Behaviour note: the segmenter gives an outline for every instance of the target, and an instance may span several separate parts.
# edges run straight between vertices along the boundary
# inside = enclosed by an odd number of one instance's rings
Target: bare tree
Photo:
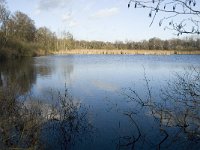
[[[6,7],[6,3],[5,0],[0,0],[0,26],[1,28],[6,21],[6,19],[7,21],[10,13],[7,9]]]
[[[5,0],[0,0],[0,49],[5,45],[7,40],[6,37],[7,30],[5,25],[9,17],[10,13],[7,9],[6,7],[6,3]]]
[[[66,88],[64,93],[59,92],[51,90],[49,93],[53,104],[45,103],[30,95],[21,96],[21,90],[14,85],[10,85],[6,88],[0,88],[0,145],[1,149],[48,149],[53,147],[51,146],[58,146],[58,149],[70,149],[74,144],[82,141],[83,137],[88,139],[92,133],[92,125],[88,117],[88,108],[83,105],[78,101],[75,100],[69,93]],[[50,139],[54,139],[52,144]]]
[[[33,20],[28,16],[26,14],[19,11],[16,11],[10,18],[8,22],[7,20],[6,26],[9,30],[8,31],[9,36],[12,37],[16,37],[14,38],[20,40],[25,41],[33,41],[35,37],[36,28]]]
[[[200,24],[200,4],[198,0],[130,0],[128,4],[128,9],[133,4],[135,8],[141,8],[148,9],[149,11],[149,15],[152,19],[150,26],[152,25],[157,15],[160,14],[165,15],[160,19],[159,26],[162,26],[164,21],[167,21],[168,25],[166,25],[165,29],[175,30],[177,35],[188,34],[192,34],[199,35],[200,33],[199,22]]]
[[[166,86],[161,90],[161,97],[156,97],[154,94],[150,85],[150,80],[147,79],[146,74],[145,75],[146,96],[142,97],[135,89],[131,88],[127,89],[123,94],[128,98],[128,102],[132,103],[133,109],[123,113],[129,117],[130,121],[134,126],[130,128],[135,128],[135,132],[131,135],[121,136],[119,140],[119,149],[123,147],[127,147],[142,149],[140,146],[144,145],[144,147],[149,148],[153,147],[159,149],[163,148],[168,149],[172,148],[176,145],[184,149],[195,149],[199,147],[200,135],[200,76],[200,72],[199,68],[192,67],[187,69],[182,73],[176,73],[174,78],[168,82]],[[153,118],[155,124],[150,126],[151,130],[150,132],[146,132],[142,124],[141,119],[136,118],[141,115],[139,114],[144,112],[149,114],[149,118]],[[158,139],[150,139],[152,130]]]

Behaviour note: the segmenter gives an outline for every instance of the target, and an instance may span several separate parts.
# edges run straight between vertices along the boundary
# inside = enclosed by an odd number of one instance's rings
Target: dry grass
[[[190,51],[185,51],[169,50],[111,50],[95,49],[76,49],[74,50],[61,50],[57,52],[52,52],[52,54],[117,54],[115,55],[120,54],[133,54],[150,55],[165,55],[182,54],[200,54],[200,50]]]

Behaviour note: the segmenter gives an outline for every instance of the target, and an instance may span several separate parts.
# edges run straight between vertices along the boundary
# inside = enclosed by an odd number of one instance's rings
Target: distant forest
[[[178,39],[162,40],[158,38],[152,38],[148,40],[144,40],[139,42],[129,41],[124,42],[120,41],[113,42],[93,41],[85,41],[83,40],[79,41],[74,39],[72,34],[68,32],[64,31],[59,36],[46,27],[36,28],[34,21],[29,16],[24,13],[19,11],[12,13],[8,10],[5,0],[1,0],[0,3],[0,59],[13,58],[13,57],[30,56],[45,55],[57,51],[61,50],[84,49],[98,49],[135,50],[181,50],[185,51],[200,50],[200,38],[193,38],[191,37],[182,39]]]

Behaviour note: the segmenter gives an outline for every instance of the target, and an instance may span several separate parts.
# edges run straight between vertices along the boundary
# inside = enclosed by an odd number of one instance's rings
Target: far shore
[[[185,54],[192,55],[194,54],[198,55],[200,54],[200,50],[193,50],[189,51],[189,50],[187,51],[183,50],[177,51],[179,50],[113,50],[97,49],[76,49],[72,50],[61,50],[56,52],[52,52],[52,54],[112,54],[116,55],[121,54],[133,54],[150,55],[168,55],[179,54],[183,55]]]

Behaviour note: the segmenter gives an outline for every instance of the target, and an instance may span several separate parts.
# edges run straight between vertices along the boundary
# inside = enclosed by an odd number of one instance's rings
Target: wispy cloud
[[[68,25],[70,27],[74,27],[78,25],[78,23],[74,18],[72,15],[72,12],[69,12],[65,13],[62,17],[62,21]]]
[[[69,12],[65,13],[62,17],[62,21],[65,22],[69,21],[73,19],[72,14],[71,12]]]
[[[71,20],[69,23],[69,27],[75,27],[79,25],[79,23],[75,20]]]
[[[115,7],[111,8],[102,9],[98,11],[89,17],[94,18],[101,18],[113,16],[119,13],[119,8]]]
[[[56,9],[54,8],[64,7],[67,3],[68,2],[71,0],[40,0],[38,6],[38,10],[42,11],[43,10]]]
[[[94,5],[95,5],[95,1],[88,1],[83,7],[83,11],[87,11],[91,10]]]

